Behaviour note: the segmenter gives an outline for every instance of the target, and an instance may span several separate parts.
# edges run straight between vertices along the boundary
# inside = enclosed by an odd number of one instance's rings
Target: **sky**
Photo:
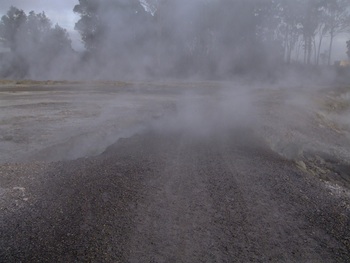
[[[84,49],[78,33],[74,30],[74,26],[80,17],[73,12],[74,5],[78,4],[78,0],[11,0],[0,0],[0,17],[7,12],[11,5],[23,10],[27,13],[33,10],[37,13],[44,11],[54,24],[58,23],[59,25],[67,30],[71,37],[74,50],[82,50]],[[333,54],[333,60],[342,60],[347,59],[346,52],[346,40],[350,39],[350,35],[347,34],[342,36],[338,36],[335,40]]]

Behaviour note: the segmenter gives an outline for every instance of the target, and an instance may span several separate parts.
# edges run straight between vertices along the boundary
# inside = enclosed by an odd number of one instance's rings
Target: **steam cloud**
[[[57,25],[52,25],[44,13],[34,13],[24,14],[19,10],[11,9],[2,19],[0,25],[0,41],[12,51],[1,54],[0,75],[6,78],[57,79],[148,79],[171,78],[228,79],[237,76],[245,76],[258,79],[277,79],[287,69],[298,73],[305,72],[305,66],[327,64],[327,55],[322,53],[328,43],[324,40],[331,34],[334,38],[340,33],[349,31],[349,4],[342,0],[334,0],[327,2],[316,0],[309,1],[235,0],[197,0],[189,1],[141,0],[96,1],[78,0],[73,11],[81,17],[74,27],[81,35],[86,50],[82,52],[73,51],[66,31]],[[330,28],[328,22],[330,18],[335,27]]]

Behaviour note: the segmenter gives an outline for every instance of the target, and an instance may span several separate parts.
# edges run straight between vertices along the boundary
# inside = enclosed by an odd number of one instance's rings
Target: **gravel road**
[[[274,153],[249,130],[236,130],[223,135],[198,138],[181,132],[171,134],[152,131],[123,140],[108,148],[105,153],[97,157],[57,163],[32,163],[30,177],[25,167],[6,165],[2,167],[1,186],[14,190],[16,195],[2,200],[0,233],[1,237],[0,262],[249,262],[350,262],[350,215],[346,200],[331,193],[320,181],[301,172],[291,161],[287,161]]]
[[[264,135],[264,127],[240,120],[250,112],[239,106],[240,113],[235,114],[234,125],[227,125],[228,116],[221,121],[213,121],[233,110],[226,111],[225,103],[218,109],[207,103],[195,105],[191,100],[191,112],[202,112],[187,118],[171,115],[172,122],[160,120],[128,138],[120,139],[100,154],[71,160],[44,161],[40,158],[25,162],[1,163],[0,171],[0,262],[350,262],[350,194],[345,186],[350,174],[346,163],[335,162],[343,171],[337,173],[329,160],[312,153],[304,154],[298,159],[288,158],[268,141],[275,135],[277,128],[268,130],[269,136]],[[322,126],[311,132],[320,132],[335,141],[344,142],[346,137],[326,132]],[[343,186],[329,179],[332,175],[345,178]],[[189,112],[186,105],[179,103],[177,111]],[[315,176],[316,167],[327,179]],[[342,144],[337,148],[344,158]],[[194,131],[193,127],[201,127],[201,132]]]

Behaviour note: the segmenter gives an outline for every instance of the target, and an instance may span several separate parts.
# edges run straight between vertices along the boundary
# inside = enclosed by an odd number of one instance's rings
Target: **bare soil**
[[[335,118],[322,103],[329,94],[326,90],[320,100],[306,91],[302,97],[314,97],[317,103],[310,108],[294,99],[300,91],[293,91],[291,96],[283,90],[255,90],[250,93],[217,93],[209,84],[198,92],[196,85],[177,88],[178,84],[138,85],[118,87],[106,86],[49,87],[0,87],[0,107],[9,114],[0,118],[0,126],[7,136],[0,144],[11,152],[1,152],[0,182],[0,262],[278,262],[350,262],[350,206],[348,149],[349,141],[347,127],[342,118]],[[338,124],[339,131],[323,124],[331,121]],[[342,90],[331,98],[345,98]],[[322,122],[316,117],[320,112],[326,117]],[[65,118],[60,112],[63,108],[68,111]],[[30,110],[32,118],[28,120],[26,115]],[[44,131],[48,137],[38,137]]]

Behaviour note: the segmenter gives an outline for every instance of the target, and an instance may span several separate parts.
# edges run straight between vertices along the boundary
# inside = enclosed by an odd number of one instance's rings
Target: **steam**
[[[212,136],[217,136],[226,132],[229,132],[235,129],[251,129],[256,122],[257,114],[257,110],[254,104],[254,100],[250,88],[245,86],[237,86],[232,83],[222,83],[217,86],[209,87],[204,84],[199,84],[195,89],[187,89],[178,96],[175,102],[174,111],[168,114],[155,124],[155,129],[165,132],[182,132],[192,136],[206,138]]]
[[[244,77],[264,80],[275,81],[294,74],[293,81],[308,79],[303,73],[307,70],[307,75],[325,76],[321,69],[312,70],[309,64],[321,65],[323,52],[326,47],[325,41],[328,41],[327,24],[322,19],[321,13],[329,16],[327,5],[321,6],[317,0],[304,2],[300,1],[285,1],[199,0],[187,1],[183,0],[173,1],[145,0],[91,1],[81,0],[75,2],[74,13],[80,17],[75,26],[76,31],[81,34],[81,41],[85,44],[86,50],[75,53],[68,45],[55,48],[43,48],[42,44],[47,47],[63,38],[54,37],[41,28],[43,24],[39,23],[40,35],[32,33],[38,28],[38,23],[30,25],[23,23],[11,33],[10,40],[15,42],[15,50],[5,34],[6,26],[0,30],[2,41],[12,52],[1,54],[0,75],[6,78],[26,78],[37,79],[106,80],[185,79],[227,80]],[[307,18],[314,15],[319,27],[313,28],[309,36],[305,30],[309,27]],[[336,32],[344,32],[348,29],[342,21],[336,21],[339,25]],[[342,11],[343,17],[349,17],[349,13]],[[343,1],[335,0],[341,6]],[[346,56],[344,41],[344,57]],[[55,30],[55,24],[50,26]]]
[[[295,158],[306,149],[317,149],[325,143],[315,140],[313,133],[320,131],[310,124],[316,119],[316,123],[327,119],[348,125],[345,117],[322,112],[319,103],[314,100],[322,91],[314,86],[323,86],[346,80],[349,74],[348,69],[326,65],[321,56],[327,49],[325,42],[331,33],[327,29],[327,20],[322,20],[321,14],[335,18],[334,13],[329,13],[329,7],[316,0],[309,1],[211,0],[178,0],[174,1],[148,0],[89,1],[78,0],[72,10],[79,18],[75,26],[86,49],[78,52],[73,50],[67,32],[62,28],[49,22],[44,13],[20,14],[22,10],[12,10],[16,15],[7,14],[10,22],[17,21],[19,26],[13,31],[4,26],[5,17],[0,28],[1,40],[10,51],[0,55],[0,77],[17,79],[26,78],[42,80],[128,80],[133,82],[151,80],[150,85],[158,85],[177,80],[193,81],[195,87],[190,87],[174,100],[175,111],[167,114],[154,124],[157,129],[168,131],[180,131],[200,137],[206,137],[237,129],[252,130],[266,141],[275,150],[288,158]],[[338,19],[338,26],[333,33],[345,33],[349,26]],[[350,17],[347,8],[335,10],[346,17]],[[185,84],[180,83],[171,87],[177,89]],[[327,116],[323,120],[316,116]],[[114,113],[107,112],[107,118]],[[17,20],[22,17],[24,22]],[[295,145],[297,150],[291,150]],[[340,3],[345,1],[333,0]],[[315,28],[314,21],[318,23]]]

